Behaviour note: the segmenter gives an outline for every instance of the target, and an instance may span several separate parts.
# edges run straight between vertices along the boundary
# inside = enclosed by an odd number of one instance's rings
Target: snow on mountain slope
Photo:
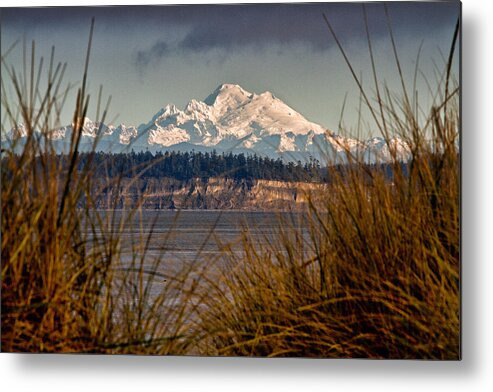
[[[175,137],[177,143],[185,141],[195,144],[210,146],[216,145],[226,138],[241,139],[249,135],[254,135],[258,138],[252,138],[248,144],[251,148],[259,138],[268,135],[283,135],[290,132],[296,135],[302,135],[312,132],[319,135],[327,131],[317,124],[308,121],[300,114],[270,93],[266,92],[258,95],[248,92],[237,85],[229,84],[223,84],[203,101],[191,100],[182,111],[178,109],[173,105],[169,105],[159,111],[148,124],[139,126],[139,130],[150,133],[149,143],[170,146]],[[156,138],[156,133],[161,136]],[[281,149],[288,148],[284,145]]]
[[[364,142],[364,158],[366,162],[385,161],[389,161],[394,154],[398,160],[404,160],[412,154],[410,148],[401,138],[394,137],[388,140],[388,142],[384,139],[380,137],[375,137]]]
[[[137,137],[138,133],[138,131],[136,127],[132,126],[127,126],[124,124],[120,124],[118,127],[114,128],[114,132],[117,136],[118,134],[118,142],[124,145],[128,145]]]
[[[373,162],[391,159],[391,150],[395,148],[398,157],[404,159],[409,153],[407,146],[398,138],[392,139],[390,148],[382,138],[374,138],[367,141],[361,141],[336,135],[321,126],[310,121],[268,91],[260,94],[251,93],[234,84],[222,84],[203,101],[192,99],[182,111],[174,105],[168,104],[157,112],[150,121],[137,127],[121,124],[117,126],[101,124],[84,117],[82,130],[81,149],[86,150],[91,148],[95,138],[99,139],[98,150],[125,151],[129,149],[154,151],[178,149],[214,149],[218,151],[248,152],[275,157],[281,156],[294,160],[310,156],[314,157],[347,160],[347,151],[353,154],[363,154],[366,161]],[[70,141],[72,124],[56,130],[51,137],[61,146],[66,146]],[[20,125],[11,130],[9,134],[25,137],[25,129]]]
[[[302,134],[306,134],[311,131],[317,134],[323,133],[327,130],[317,124],[308,121],[300,114],[277,98],[270,92],[265,92],[259,95],[255,94],[250,94],[247,100],[244,101],[233,110],[225,110],[215,102],[213,106],[217,114],[221,113],[219,120],[220,125],[229,131],[229,133],[238,137],[242,137],[253,132],[259,135],[268,134],[266,135],[283,134],[290,132],[296,135]]]
[[[248,92],[239,86],[234,84],[223,84],[218,86],[214,92],[207,97],[203,102],[209,106],[214,106],[218,114],[221,115],[225,114],[228,110],[237,108],[247,102],[253,98],[255,94]]]

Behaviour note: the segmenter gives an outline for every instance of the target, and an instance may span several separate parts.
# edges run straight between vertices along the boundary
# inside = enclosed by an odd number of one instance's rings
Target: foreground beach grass
[[[448,61],[434,93],[435,99],[429,108],[419,107],[412,97],[418,95],[413,91],[409,96],[402,79],[403,90],[398,96],[387,91],[380,96],[379,81],[375,78],[376,97],[370,99],[356,77],[362,97],[386,142],[391,155],[391,170],[369,170],[364,156],[348,152],[350,163],[344,170],[329,165],[330,184],[325,195],[310,195],[310,238],[307,242],[300,231],[287,227],[269,248],[259,251],[245,234],[243,245],[247,256],[239,258],[231,251],[220,277],[205,283],[207,310],[200,325],[206,338],[203,352],[216,355],[279,356],[341,358],[392,358],[458,360],[460,355],[460,178],[458,85],[451,77],[450,72],[459,26],[457,22]],[[408,165],[404,165],[391,138],[396,135],[406,140],[410,155]],[[344,55],[344,50],[326,17],[328,27]],[[399,60],[394,46],[397,68],[401,71]]]
[[[442,80],[437,81],[434,103],[428,108],[419,107],[404,89],[397,97],[388,91],[381,94],[377,86],[375,100],[368,99],[365,89],[360,92],[392,154],[391,171],[369,170],[364,156],[347,154],[351,163],[344,170],[329,165],[330,184],[323,193],[309,195],[309,240],[297,229],[281,223],[278,239],[262,250],[245,233],[240,254],[227,245],[216,265],[212,260],[200,260],[168,275],[159,272],[166,269],[166,254],[149,255],[148,248],[152,227],[133,239],[131,256],[124,264],[121,249],[121,233],[128,222],[139,215],[138,206],[118,221],[115,214],[97,211],[90,166],[78,167],[78,150],[83,120],[90,106],[86,88],[88,62],[78,93],[73,118],[73,132],[67,166],[60,167],[51,144],[51,133],[58,126],[60,111],[71,89],[63,89],[63,64],[56,65],[51,56],[47,72],[48,88],[41,92],[37,79],[42,68],[32,47],[31,73],[3,72],[15,92],[16,103],[2,89],[2,102],[8,118],[2,121],[2,133],[14,124],[24,123],[28,136],[18,155],[3,149],[1,174],[2,286],[2,352],[76,352],[142,354],[185,354],[262,356],[295,356],[341,358],[397,358],[460,359],[460,175],[458,87],[450,74],[454,43]],[[398,134],[409,145],[410,161],[404,166],[391,141]]]
[[[438,153],[426,147],[417,148],[408,175],[403,175],[396,163],[393,182],[388,180],[386,173],[367,173],[358,165],[341,175],[333,172],[334,184],[329,190],[324,203],[310,206],[310,237],[308,241],[295,229],[285,229],[277,242],[261,251],[245,236],[243,245],[246,251],[246,257],[239,257],[232,251],[219,278],[206,282],[204,300],[209,311],[204,314],[202,327],[207,343],[204,352],[219,355],[292,356],[347,358],[401,358],[458,359],[460,354],[459,176],[458,155],[451,139],[445,152]]]
[[[152,235],[152,228],[142,228],[142,232],[129,240],[130,255],[122,253],[122,234],[126,226],[139,218],[139,207],[118,215],[112,211],[97,211],[97,197],[104,197],[95,191],[90,159],[81,168],[78,151],[83,123],[89,107],[89,97],[86,90],[88,62],[91,45],[90,37],[85,68],[73,113],[71,141],[65,164],[55,156],[51,133],[60,126],[59,119],[64,102],[72,92],[63,79],[65,64],[55,64],[53,51],[43,67],[43,58],[36,58],[33,42],[29,69],[25,72],[19,72],[2,64],[2,84],[8,84],[15,98],[6,94],[7,88],[2,89],[3,122],[2,133],[7,132],[13,125],[24,124],[26,136],[23,146],[12,145],[2,150],[1,171],[1,255],[2,259],[1,282],[1,349],[5,352],[76,352],[138,354],[185,354],[192,339],[182,339],[190,312],[188,295],[182,287],[192,266],[185,266],[164,284],[165,277],[158,272],[164,261],[162,257],[148,254],[149,239]],[[97,103],[98,121],[103,121],[107,110],[101,110]],[[169,303],[178,299],[182,305],[175,312]],[[47,82],[46,90],[39,87],[43,72]],[[112,179],[117,187],[120,178]]]

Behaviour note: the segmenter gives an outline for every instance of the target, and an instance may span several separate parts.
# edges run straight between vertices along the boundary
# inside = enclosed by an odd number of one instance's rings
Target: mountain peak
[[[253,96],[253,94],[245,90],[240,86],[236,84],[230,84],[226,83],[220,85],[215,89],[213,93],[208,96],[204,101],[207,105],[211,106],[222,103],[229,104],[237,105],[245,101]]]
[[[231,92],[233,91],[246,93],[247,95],[251,94],[245,91],[242,87],[237,84],[223,83],[217,87],[216,91],[226,91]]]

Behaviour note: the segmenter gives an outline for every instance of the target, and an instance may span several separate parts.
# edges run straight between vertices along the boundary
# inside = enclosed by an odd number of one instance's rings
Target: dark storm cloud
[[[36,8],[16,8],[4,9],[2,23],[7,27],[14,25],[23,25],[27,28],[38,28],[57,29],[86,27],[92,15],[96,17],[96,25],[102,25],[106,32],[117,34],[131,33],[144,35],[147,29],[162,30],[163,37],[144,45],[134,53],[135,64],[139,67],[145,67],[151,62],[167,56],[189,52],[204,52],[214,49],[233,51],[241,50],[247,47],[265,47],[269,45],[280,45],[299,44],[316,51],[326,51],[333,43],[322,17],[322,12],[326,14],[343,42],[365,39],[362,8],[360,3],[314,3],[310,4],[276,4],[157,6]],[[460,6],[458,2],[389,2],[389,9],[396,36],[415,36],[418,42],[437,29],[450,28],[452,32]],[[382,3],[366,3],[371,34],[375,38],[388,34],[384,10]],[[184,28],[188,32],[180,42],[169,43],[165,33],[176,27]]]
[[[274,44],[286,44],[297,43],[315,50],[323,50],[329,47],[330,43],[327,38],[327,32],[324,27],[322,17],[323,7],[315,5],[258,5],[250,6],[237,5],[225,6],[171,7],[174,9],[165,9],[161,21],[164,26],[178,25],[186,28],[188,32],[181,41],[172,43],[167,41],[165,36],[148,47],[138,51],[135,57],[135,63],[139,66],[146,66],[151,62],[170,55],[188,53],[201,53],[216,49],[230,52],[242,50],[246,47],[263,47]],[[167,50],[160,50],[163,46]]]
[[[152,47],[139,51],[139,56],[157,60],[163,57],[179,53],[204,52],[215,49],[223,50],[229,52],[242,50],[247,47],[266,47],[270,45],[283,45],[298,44],[315,51],[325,51],[334,44],[321,15],[326,14],[343,42],[366,39],[363,18],[363,9],[361,3],[329,3],[327,4],[263,4],[252,5],[188,7],[189,12],[180,12],[180,18],[175,19],[173,11],[169,13],[165,23],[173,23],[178,19],[184,25],[189,26],[190,30],[183,40],[171,46],[166,46],[166,51],[153,49],[167,43],[164,39],[155,43]],[[452,33],[459,9],[458,3],[415,3],[389,3],[388,7],[391,21],[397,36],[413,35],[419,41],[434,30],[449,26]],[[366,9],[372,38],[379,38],[389,34],[383,3],[366,3]]]
[[[141,50],[137,51],[137,53],[135,57],[135,61],[138,66],[147,66],[155,58],[160,58],[165,56],[170,53],[170,48],[167,42],[159,41],[154,44],[150,50]]]

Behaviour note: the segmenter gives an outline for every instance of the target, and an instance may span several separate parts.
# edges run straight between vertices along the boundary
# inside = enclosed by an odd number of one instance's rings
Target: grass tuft
[[[245,234],[242,255],[231,249],[225,255],[219,275],[205,283],[207,310],[202,316],[204,343],[203,353],[217,355],[350,358],[399,358],[457,360],[460,356],[460,178],[458,87],[450,77],[450,65],[458,32],[456,27],[449,60],[444,69],[445,83],[438,83],[433,104],[427,109],[412,103],[406,90],[391,28],[389,32],[403,89],[401,97],[390,93],[386,86],[381,87],[372,61],[376,97],[372,100],[355,73],[327,17],[324,18],[343,55],[392,157],[385,171],[381,166],[370,167],[362,154],[347,152],[349,164],[343,169],[328,162],[329,184],[324,194],[308,195],[310,201],[308,232],[286,225],[277,238],[261,251]],[[401,137],[409,148],[410,160],[404,163],[392,138],[396,135]],[[370,37],[368,36],[370,57],[373,61]]]

